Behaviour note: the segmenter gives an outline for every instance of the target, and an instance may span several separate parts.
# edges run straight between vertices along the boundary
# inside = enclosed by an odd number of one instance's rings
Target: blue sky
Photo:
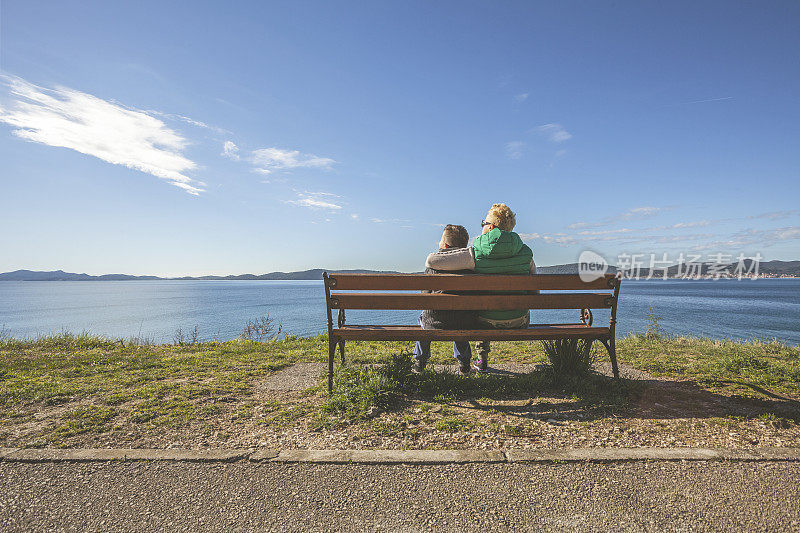
[[[251,273],[319,267],[418,270],[438,241],[443,223],[464,224],[473,236],[491,203],[506,202],[517,214],[517,228],[541,265],[574,262],[582,250],[596,250],[614,264],[619,254],[746,254],[786,260],[800,259],[800,61],[800,3],[656,2],[116,2],[0,0],[0,250],[0,271],[27,269],[169,275]]]

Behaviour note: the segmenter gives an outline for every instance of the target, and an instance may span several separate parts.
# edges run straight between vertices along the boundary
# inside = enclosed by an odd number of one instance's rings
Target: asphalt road
[[[302,530],[409,531],[521,530],[526,531],[620,531],[707,530],[800,531],[800,463],[695,462],[687,463],[555,464],[481,464],[432,466],[239,463],[0,463],[0,531],[298,531]]]

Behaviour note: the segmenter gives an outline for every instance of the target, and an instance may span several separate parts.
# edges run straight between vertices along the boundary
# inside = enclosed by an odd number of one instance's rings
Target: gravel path
[[[513,530],[588,531],[732,530],[800,531],[800,463],[653,463],[536,465],[532,464],[483,464],[428,466],[340,465],[251,463],[243,461],[229,464],[175,463],[0,463],[0,531],[262,531],[331,530],[416,531]]]

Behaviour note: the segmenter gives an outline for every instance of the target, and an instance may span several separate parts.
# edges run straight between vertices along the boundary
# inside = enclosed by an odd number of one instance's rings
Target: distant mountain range
[[[759,262],[759,275],[772,277],[787,276],[800,276],[800,261],[784,261],[775,260]],[[537,268],[537,273],[546,274],[578,274],[578,263],[541,267]],[[733,273],[735,272],[738,265],[736,261],[730,264],[718,265],[711,263],[701,263],[695,264],[700,276],[706,276],[712,268]],[[667,271],[668,277],[679,277],[687,272],[689,265],[684,264],[668,266]],[[639,271],[639,277],[646,277],[649,273],[649,268],[641,267]],[[655,268],[652,276],[659,277],[663,276],[663,271]],[[744,260],[745,271],[752,266],[751,260]],[[617,273],[617,267],[611,265],[607,272]],[[643,264],[648,264],[649,257],[642,260]]]
[[[289,272],[274,272],[260,275],[248,274],[243,275],[183,277],[167,278],[155,276],[138,276],[123,274],[107,274],[95,276],[86,274],[69,273],[61,270],[46,271],[17,270],[12,272],[0,273],[0,281],[124,281],[147,280],[317,280],[322,278],[322,274],[326,269],[310,269],[305,271]],[[759,274],[770,276],[800,276],[800,261],[774,261],[761,262],[759,266]],[[541,274],[578,274],[578,263],[568,264],[538,267],[537,272]],[[396,271],[348,270],[327,269],[328,272],[365,273],[397,273]],[[701,275],[706,275],[711,267],[711,263],[702,263],[699,268]],[[679,265],[675,265],[668,268],[668,276],[675,276],[679,274]],[[731,272],[736,268],[736,262],[724,267]],[[646,276],[649,270],[644,268],[640,272],[640,276]],[[611,266],[608,272],[615,273],[617,267]],[[661,271],[657,270],[653,275],[657,277],[661,275]],[[685,272],[687,266],[683,265],[681,272]]]
[[[147,280],[315,280],[322,279],[322,273],[327,269],[312,269],[298,272],[275,272],[259,275],[250,274],[219,276],[212,275],[193,277],[189,276],[168,278],[155,276],[138,276],[123,274],[107,274],[96,276],[83,273],[79,274],[65,272],[61,270],[51,271],[42,271],[20,270],[0,274],[0,281],[124,281]],[[391,271],[351,270],[326,270],[330,271],[353,273],[398,273]]]

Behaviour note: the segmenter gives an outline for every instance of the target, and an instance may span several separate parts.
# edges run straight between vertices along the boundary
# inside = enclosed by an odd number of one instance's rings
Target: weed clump
[[[334,389],[321,408],[324,413],[343,416],[350,420],[365,420],[377,409],[386,410],[405,393],[409,391],[412,378],[412,361],[407,353],[394,354],[386,365],[350,366],[340,367],[334,378]]]
[[[590,372],[594,361],[594,356],[592,350],[592,342],[584,339],[560,339],[556,340],[541,341],[546,355],[550,363],[551,370],[556,378],[562,378],[580,376],[585,376]]]
[[[259,342],[274,340],[278,338],[282,330],[282,324],[278,323],[276,328],[275,320],[268,314],[253,320],[248,320],[241,335],[241,339]]]
[[[662,316],[657,316],[651,304],[646,315],[648,323],[645,332],[644,337],[649,340],[654,340],[666,338],[667,334],[665,329],[661,325]]]

